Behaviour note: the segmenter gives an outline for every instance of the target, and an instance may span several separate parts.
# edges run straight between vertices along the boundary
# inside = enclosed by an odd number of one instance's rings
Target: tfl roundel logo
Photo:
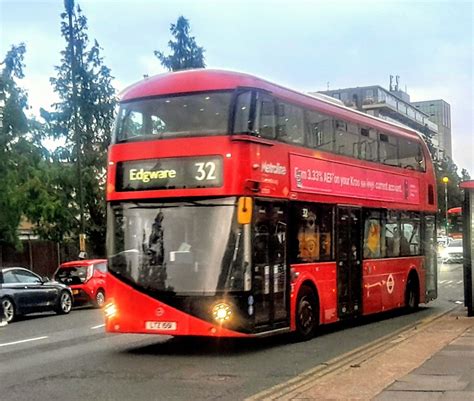
[[[394,278],[392,274],[391,273],[388,277],[386,284],[388,293],[391,294],[392,294],[395,286],[395,282]]]

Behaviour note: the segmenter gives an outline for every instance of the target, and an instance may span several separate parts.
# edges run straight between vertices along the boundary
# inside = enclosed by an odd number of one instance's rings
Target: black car
[[[70,312],[73,304],[73,299],[71,291],[66,285],[46,279],[42,278],[28,269],[20,267],[5,267],[0,269],[0,297],[7,322],[10,322],[20,315],[38,312],[50,311],[54,311],[59,314],[66,314]]]

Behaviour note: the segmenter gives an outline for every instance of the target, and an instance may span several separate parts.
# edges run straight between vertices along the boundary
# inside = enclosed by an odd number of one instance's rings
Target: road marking
[[[442,284],[446,282],[446,280],[443,280],[438,282],[441,284]]]
[[[106,326],[104,325],[106,324],[102,324],[95,326],[91,327],[92,330],[98,329]]]
[[[453,280],[451,280],[446,283],[449,284],[453,283]]]
[[[461,284],[463,281],[464,280],[461,280],[457,281],[457,284]]]
[[[0,347],[1,347],[18,344],[28,342],[42,340],[48,338],[48,336],[43,336],[41,337],[40,337],[28,339],[12,342],[1,344],[0,343]]]

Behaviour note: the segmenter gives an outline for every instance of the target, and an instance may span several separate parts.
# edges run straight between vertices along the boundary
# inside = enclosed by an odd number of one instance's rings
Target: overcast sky
[[[220,68],[247,72],[304,92],[368,85],[389,86],[389,75],[400,75],[400,88],[407,89],[412,101],[443,99],[451,105],[452,120],[453,158],[460,168],[466,168],[474,178],[473,99],[473,0],[427,1],[418,0],[370,1],[235,0],[83,0],[78,2],[88,20],[89,38],[99,41],[106,65],[111,68],[116,88],[120,90],[144,76],[165,72],[152,52],[157,49],[168,53],[167,43],[170,39],[169,27],[181,14],[189,20],[197,43],[205,48],[206,65],[210,68]],[[48,108],[56,98],[50,87],[49,78],[54,75],[54,66],[60,63],[60,52],[66,45],[60,34],[60,14],[63,10],[63,0],[0,0],[0,58],[4,56],[12,44],[26,43],[25,78],[21,84],[28,92],[33,114],[41,107]]]

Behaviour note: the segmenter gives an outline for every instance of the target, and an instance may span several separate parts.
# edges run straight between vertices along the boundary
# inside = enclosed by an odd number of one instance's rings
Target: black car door
[[[27,303],[26,290],[25,286],[20,283],[17,278],[13,269],[8,269],[3,272],[3,282],[2,286],[6,293],[12,297],[16,307],[18,313],[24,313],[28,308]]]
[[[52,298],[56,292],[56,289],[44,285],[41,278],[32,272],[25,269],[15,269],[14,273],[19,283],[18,288],[20,301],[21,305],[24,305],[24,308],[31,312],[44,310],[50,308]]]

